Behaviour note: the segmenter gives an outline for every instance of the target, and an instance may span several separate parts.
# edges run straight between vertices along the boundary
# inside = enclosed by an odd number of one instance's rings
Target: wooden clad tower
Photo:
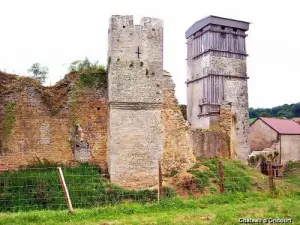
[[[238,158],[243,158],[247,157],[249,149],[248,142],[248,98],[247,81],[246,60],[247,54],[245,41],[247,36],[246,32],[249,28],[249,23],[247,22],[224,18],[213,16],[209,16],[197,22],[186,31],[187,47],[187,118],[193,129],[202,128],[210,128],[215,124],[220,124],[220,110],[222,106],[230,107],[233,114],[236,114],[236,121],[234,135],[237,140],[236,146]]]

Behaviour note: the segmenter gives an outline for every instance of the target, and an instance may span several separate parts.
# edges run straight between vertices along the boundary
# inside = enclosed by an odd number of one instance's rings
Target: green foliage
[[[286,104],[279,106],[278,106],[271,108],[259,108],[255,109],[253,108],[249,108],[249,117],[252,118],[256,118],[260,116],[263,117],[275,117],[291,119],[295,117],[300,117],[300,101],[299,103],[291,104]]]
[[[178,171],[173,169],[169,174],[165,175],[167,177],[172,177],[176,175],[177,173],[178,175]]]
[[[296,169],[300,169],[300,162],[298,161],[291,161],[287,162],[286,166],[285,166],[287,171],[291,171]]]
[[[273,116],[269,113],[265,112],[261,112],[259,115],[259,117],[271,117]]]
[[[63,107],[63,105],[60,105],[60,106],[56,108],[52,108],[50,112],[52,117],[53,116],[54,116],[58,114]]]
[[[224,182],[225,192],[248,192],[251,188],[251,179],[248,172],[248,168],[242,163],[238,161],[227,160],[223,160],[223,166]],[[209,168],[209,170],[200,171],[195,167],[189,170],[188,172],[194,175],[196,179],[196,182],[200,189],[200,191],[204,191],[204,189],[208,187],[213,183],[219,183],[218,168],[218,163],[219,159],[215,158],[215,159],[206,160],[200,159],[201,164]]]
[[[184,119],[187,120],[187,106],[182,104],[179,105],[179,106],[183,115]]]
[[[171,177],[176,176],[174,175],[178,174],[178,171],[173,169],[170,174]]]
[[[88,58],[83,59],[85,60],[79,60],[72,62],[70,66],[69,67],[69,72],[75,72],[79,74],[79,78],[80,82],[83,86],[94,87],[100,88],[103,87],[107,88],[107,73],[104,66],[98,64],[98,62],[90,62]]]
[[[80,94],[82,90],[82,84],[81,82],[77,82],[75,86],[74,86],[70,92],[70,96],[69,94],[70,100],[70,115],[71,123],[72,127],[74,127],[79,123],[77,113],[78,108],[76,104],[77,102],[77,98]]]
[[[4,139],[8,138],[9,134],[10,135],[16,120],[15,119],[15,113],[16,115],[15,107],[16,103],[14,102],[8,102],[4,109],[4,116],[3,127]]]
[[[39,82],[41,84],[42,84],[46,81],[48,72],[50,70],[46,67],[42,67],[40,63],[34,63],[28,70],[28,72],[33,74],[32,78],[33,78]]]

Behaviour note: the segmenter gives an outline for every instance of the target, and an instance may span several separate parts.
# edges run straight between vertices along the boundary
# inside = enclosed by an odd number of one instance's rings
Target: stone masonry
[[[35,159],[46,160],[68,164],[74,164],[82,162],[96,163],[104,169],[107,167],[106,157],[107,147],[107,97],[105,90],[97,90],[93,88],[84,88],[74,95],[76,87],[74,83],[77,79],[71,75],[67,75],[64,79],[60,81],[53,87],[42,87],[31,79],[26,77],[16,76],[0,72],[0,78],[3,82],[0,94],[0,163],[2,167],[13,168],[31,163]],[[81,131],[76,133],[75,124],[71,123],[75,116]],[[5,113],[5,108],[13,103],[13,110],[9,114]],[[54,98],[53,102],[57,103],[57,107],[50,107],[49,104],[51,96]],[[13,122],[9,131],[5,128],[5,124],[10,121],[14,121]]]
[[[109,35],[109,44],[108,56],[109,60],[108,87],[109,125],[108,147],[109,155],[108,162],[110,178],[112,183],[125,187],[138,188],[145,188],[157,185],[158,179],[158,163],[161,158],[163,150],[163,132],[162,109],[163,96],[161,83],[163,74],[163,21],[153,18],[142,18],[140,25],[133,25],[133,16],[113,16],[110,18]]]

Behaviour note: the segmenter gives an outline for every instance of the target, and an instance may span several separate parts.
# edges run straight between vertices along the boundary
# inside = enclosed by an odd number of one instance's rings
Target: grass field
[[[73,225],[82,224],[86,225],[117,224],[165,224],[211,224],[216,225],[227,224],[232,225],[239,224],[239,218],[292,218],[294,224],[300,224],[300,213],[299,209],[300,201],[300,192],[295,194],[272,198],[266,194],[242,193],[229,194],[205,196],[197,199],[183,200],[177,198],[163,200],[159,203],[142,204],[136,203],[132,203],[88,209],[80,209],[76,210],[75,214],[69,214],[65,211],[36,211],[13,213],[0,213],[0,224],[14,225],[15,224],[21,225],[22,224],[30,225],[39,224],[51,225],[64,224]]]

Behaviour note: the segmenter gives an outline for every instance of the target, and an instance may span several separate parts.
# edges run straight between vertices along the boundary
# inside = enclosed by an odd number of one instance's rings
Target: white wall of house
[[[288,162],[289,161],[300,161],[300,135],[281,135],[281,162],[284,163]]]

